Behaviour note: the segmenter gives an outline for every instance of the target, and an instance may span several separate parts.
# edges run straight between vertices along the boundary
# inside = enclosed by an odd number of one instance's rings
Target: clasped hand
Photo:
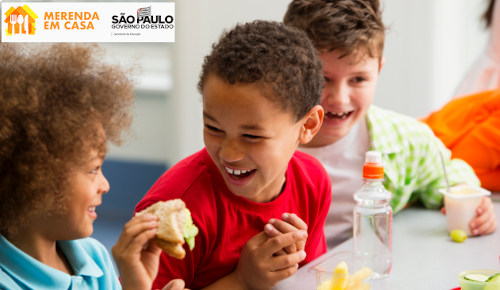
[[[273,219],[266,225],[264,230],[250,239],[245,245],[242,251],[235,273],[239,283],[244,289],[270,289],[280,281],[296,273],[300,263],[305,259],[306,255],[304,250],[307,238],[307,225],[299,218],[294,214],[287,213],[283,215],[283,220]]]

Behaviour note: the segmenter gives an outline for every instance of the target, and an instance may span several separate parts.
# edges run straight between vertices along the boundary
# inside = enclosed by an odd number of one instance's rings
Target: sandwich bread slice
[[[169,255],[178,259],[183,259],[186,253],[183,247],[183,243],[187,242],[191,250],[194,248],[194,238],[198,233],[198,229],[193,223],[190,212],[186,207],[185,203],[180,198],[167,201],[161,201],[157,202],[140,212],[136,213],[136,215],[140,215],[148,213],[157,216],[159,220],[159,225],[156,237],[152,240]]]

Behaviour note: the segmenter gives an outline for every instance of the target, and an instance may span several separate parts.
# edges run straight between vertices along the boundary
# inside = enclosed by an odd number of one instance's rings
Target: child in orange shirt
[[[481,183],[482,187],[494,191],[500,191],[500,90],[487,91],[462,97],[451,101],[441,109],[431,114],[422,121],[431,127],[437,137],[441,139],[446,146],[452,151],[452,157],[464,160],[472,166]]]

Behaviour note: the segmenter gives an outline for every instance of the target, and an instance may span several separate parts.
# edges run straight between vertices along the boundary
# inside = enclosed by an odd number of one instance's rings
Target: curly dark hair
[[[15,232],[29,220],[30,215],[64,203],[65,193],[68,189],[67,179],[69,170],[81,164],[88,156],[91,150],[96,149],[103,157],[106,149],[106,139],[117,145],[121,143],[123,129],[129,128],[132,120],[131,109],[134,101],[133,88],[134,83],[129,73],[118,66],[105,64],[102,60],[103,50],[96,45],[56,44],[48,45],[0,43],[0,50],[0,135],[0,233],[4,235]],[[102,129],[107,137],[103,138]]]
[[[281,23],[269,21],[256,21],[249,23],[236,25],[230,32],[224,32],[217,43],[213,45],[211,53],[205,57],[197,89],[202,93],[205,82],[209,74],[213,73],[231,84],[240,83],[258,83],[271,89],[274,95],[268,96],[270,100],[280,105],[285,112],[291,112],[297,121],[304,116],[311,108],[320,103],[323,80],[321,63],[317,56],[317,52],[304,32],[298,29],[286,26]]]
[[[344,52],[343,56],[360,53],[372,57],[380,58],[383,53],[386,27],[383,24],[379,0],[293,0],[289,5],[286,13],[284,17],[284,24],[299,28],[305,31],[317,49],[330,51],[338,49]]]

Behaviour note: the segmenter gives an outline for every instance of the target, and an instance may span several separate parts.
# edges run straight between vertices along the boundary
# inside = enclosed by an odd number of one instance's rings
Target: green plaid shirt
[[[393,194],[391,205],[395,213],[401,210],[408,204],[420,200],[427,208],[439,208],[442,204],[442,195],[437,191],[441,188],[447,187],[440,159],[439,152],[443,154],[450,184],[464,183],[476,185],[480,183],[470,166],[461,159],[450,159],[451,153],[433,133],[428,126],[412,118],[394,112],[371,106],[367,114],[367,122],[371,140],[370,148],[381,152],[383,156],[384,169],[385,175],[384,186]]]

